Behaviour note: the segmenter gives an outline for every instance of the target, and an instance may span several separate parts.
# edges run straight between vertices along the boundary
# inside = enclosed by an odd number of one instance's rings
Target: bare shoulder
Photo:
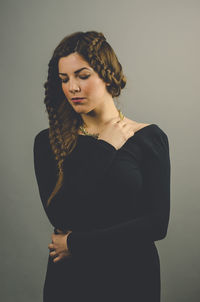
[[[124,121],[128,121],[126,122],[133,124],[134,130],[134,132],[136,132],[141,129],[145,127],[151,125],[147,123],[141,123],[130,119],[126,117],[124,117]]]

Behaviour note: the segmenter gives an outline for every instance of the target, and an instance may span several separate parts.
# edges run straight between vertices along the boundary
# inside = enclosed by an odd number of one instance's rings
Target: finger
[[[54,247],[54,246],[51,242],[48,246],[48,249],[53,249]]]
[[[57,230],[58,235],[59,234],[63,233],[63,231],[58,229]]]
[[[58,256],[54,258],[53,261],[55,263],[61,260],[62,259]]]
[[[52,257],[56,257],[57,255],[55,251],[53,251],[48,254]]]
[[[54,234],[62,234],[66,232],[63,230],[61,230],[57,228],[55,229],[54,230]]]

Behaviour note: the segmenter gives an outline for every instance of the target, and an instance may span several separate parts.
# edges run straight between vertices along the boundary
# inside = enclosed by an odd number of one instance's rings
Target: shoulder
[[[139,122],[134,121],[126,118],[127,121],[133,124],[134,129],[134,134],[132,138],[133,143],[136,139],[140,145],[145,149],[151,149],[157,151],[155,150],[161,149],[163,148],[168,150],[169,148],[169,144],[168,137],[166,133],[158,124],[152,123],[151,124]]]
[[[145,127],[151,125],[147,123],[138,122],[130,119],[126,117],[125,116],[123,120],[128,123],[132,124],[134,129],[134,132],[136,132],[141,129]]]
[[[43,147],[45,147],[49,145],[49,128],[47,128],[40,131],[40,132],[35,135],[34,142],[34,150],[43,149]]]
[[[161,129],[159,125],[154,123],[147,123],[139,122],[129,119],[126,117],[125,116],[124,120],[133,125],[134,131],[136,133],[138,132],[152,134],[159,134],[165,136],[167,136],[163,129]]]
[[[49,134],[49,128],[47,128],[40,131],[40,132],[35,135],[35,139],[33,140],[37,141],[40,141],[45,139],[48,138]]]

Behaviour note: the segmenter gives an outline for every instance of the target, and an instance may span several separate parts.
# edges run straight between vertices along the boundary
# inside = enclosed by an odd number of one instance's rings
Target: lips
[[[85,99],[86,98],[72,98],[71,100],[74,102],[79,102]]]

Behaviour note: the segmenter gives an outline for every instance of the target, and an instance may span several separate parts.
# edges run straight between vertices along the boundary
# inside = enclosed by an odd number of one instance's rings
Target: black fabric
[[[44,302],[59,301],[95,301],[119,301],[160,302],[160,262],[158,252],[154,242],[166,237],[168,227],[170,210],[170,159],[168,138],[165,132],[156,124],[150,124],[137,131],[120,149],[116,150],[114,146],[103,140],[98,140],[90,136],[79,135],[76,147],[64,162],[64,185],[56,195],[47,209],[46,204],[47,200],[53,190],[57,180],[57,171],[56,162],[49,142],[48,129],[44,129],[36,135],[34,143],[34,167],[41,200],[45,211],[56,234],[56,228],[73,231],[68,237],[67,243],[72,256],[53,264],[52,257],[48,257],[47,269],[44,287]]]

